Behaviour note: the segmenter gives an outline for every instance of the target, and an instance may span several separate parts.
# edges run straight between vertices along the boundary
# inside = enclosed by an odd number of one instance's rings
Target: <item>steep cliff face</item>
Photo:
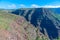
[[[12,12],[14,14],[22,16],[29,22],[36,27],[38,27],[40,31],[41,32],[45,35],[46,35],[52,40],[58,38],[60,35],[59,36],[60,32],[60,20],[53,15],[54,12],[53,12],[46,8],[34,8],[30,9],[19,9]]]
[[[40,31],[39,33],[39,29],[34,27],[33,25],[26,21],[24,17],[12,14],[11,14],[7,12],[2,10],[1,12],[0,10],[0,40],[40,40],[44,39],[48,40],[49,38],[45,35],[43,35]]]

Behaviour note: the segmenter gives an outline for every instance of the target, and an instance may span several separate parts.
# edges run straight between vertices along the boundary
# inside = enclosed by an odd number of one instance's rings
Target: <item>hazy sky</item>
[[[10,9],[19,8],[32,8],[37,7],[35,8],[42,7],[60,7],[60,0],[0,0],[0,8]]]

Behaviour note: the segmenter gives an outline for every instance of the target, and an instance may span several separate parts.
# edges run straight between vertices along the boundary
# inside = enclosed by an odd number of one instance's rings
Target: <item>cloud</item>
[[[0,8],[7,9],[12,9],[16,8],[16,5],[13,3],[12,3],[5,1],[1,0],[3,1],[0,1]]]
[[[22,4],[20,4],[20,8],[39,8],[41,6],[34,4],[33,4],[29,6]]]
[[[43,7],[48,8],[59,8],[60,6],[60,2],[58,1],[54,1],[56,2],[52,2],[48,4],[43,6]]]
[[[51,5],[46,5],[41,7],[46,8],[59,8],[60,6],[60,5],[55,5],[57,6]]]
[[[11,4],[6,6],[9,8],[13,8],[12,9],[16,8],[16,5],[15,4]]]
[[[34,4],[33,5],[32,3],[31,8],[39,8],[41,6]]]
[[[32,4],[31,7],[32,8],[59,8],[60,6],[60,5],[45,5],[41,6],[36,4]]]
[[[21,8],[25,8],[26,6],[24,4],[20,4],[19,8],[20,7]]]

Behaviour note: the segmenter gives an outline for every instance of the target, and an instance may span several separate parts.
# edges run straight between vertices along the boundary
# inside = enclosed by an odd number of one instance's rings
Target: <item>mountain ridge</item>
[[[39,33],[39,29],[34,27],[33,26],[33,25],[26,21],[26,19],[24,17],[13,14],[11,14],[3,10],[1,11],[0,12],[0,40],[37,40],[48,39],[46,40],[50,39],[45,35],[43,35],[40,31]],[[43,38],[42,39],[42,37],[43,37]]]
[[[47,34],[43,32],[45,31],[46,30],[48,37],[52,40],[56,38],[58,38],[58,36],[60,32],[58,32],[58,29],[60,29],[60,20],[53,16],[53,12],[51,11],[47,8],[35,8],[31,9],[19,9],[12,12],[14,14],[22,16],[29,22],[36,27],[38,27],[38,25],[40,30],[43,34]]]

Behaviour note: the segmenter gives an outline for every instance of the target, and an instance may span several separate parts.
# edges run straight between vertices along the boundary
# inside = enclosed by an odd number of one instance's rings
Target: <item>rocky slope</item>
[[[40,31],[41,32],[45,35],[47,35],[51,40],[55,39],[59,39],[57,38],[60,37],[60,20],[54,16],[54,12],[52,11],[47,8],[30,8],[32,9],[28,8],[27,9],[21,8],[23,9],[18,9],[13,11],[12,13],[18,15],[22,16],[29,22],[36,27],[38,27]]]
[[[31,24],[30,23],[26,21],[24,17],[12,14],[11,14],[6,11],[1,10],[3,11],[1,11],[0,9],[0,40],[48,40],[49,38],[45,35],[40,32],[39,31],[38,27],[36,28]]]

